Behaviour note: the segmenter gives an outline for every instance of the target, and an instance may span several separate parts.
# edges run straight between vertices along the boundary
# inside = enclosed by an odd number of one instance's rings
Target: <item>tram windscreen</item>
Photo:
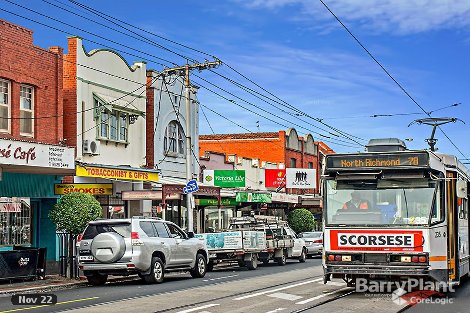
[[[333,180],[326,180],[325,217],[327,225],[375,225],[392,226],[403,225],[411,227],[418,225],[428,225],[433,222],[440,221],[443,214],[440,209],[439,192],[439,184],[433,181],[420,179],[421,180],[380,180],[366,184],[350,182],[346,183]]]

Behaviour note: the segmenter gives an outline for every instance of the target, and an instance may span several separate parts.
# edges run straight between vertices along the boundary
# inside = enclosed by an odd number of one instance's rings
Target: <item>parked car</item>
[[[78,257],[79,267],[92,285],[104,285],[109,275],[126,276],[132,274],[138,274],[146,283],[160,283],[164,280],[164,272],[188,270],[192,277],[204,278],[207,268],[208,252],[205,242],[194,237],[193,233],[187,234],[176,225],[170,222],[159,219],[151,218],[136,217],[125,219],[106,219],[89,222],[82,235],[78,237],[79,242]]]
[[[307,256],[312,257],[316,255],[321,255],[323,250],[323,232],[319,231],[315,231],[317,232],[304,232],[299,234],[299,238],[300,237],[304,239],[307,250]]]

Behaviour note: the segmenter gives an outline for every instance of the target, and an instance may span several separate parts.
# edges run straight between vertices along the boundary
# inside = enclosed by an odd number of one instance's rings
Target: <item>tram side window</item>
[[[442,204],[441,193],[440,191],[441,189],[439,185],[438,187],[435,194],[434,205],[431,214],[431,223],[433,223],[441,221],[444,219],[444,214]]]
[[[467,199],[463,198],[458,198],[458,206],[459,218],[462,219],[468,219],[468,203]]]

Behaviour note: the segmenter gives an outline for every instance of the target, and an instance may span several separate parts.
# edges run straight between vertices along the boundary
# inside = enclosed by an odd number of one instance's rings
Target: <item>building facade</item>
[[[175,75],[165,75],[161,72],[151,70],[147,72],[147,123],[146,129],[147,139],[147,167],[160,170],[161,174],[159,183],[153,184],[153,190],[162,191],[164,185],[173,186],[172,190],[178,190],[177,185],[181,186],[178,194],[166,199],[156,198],[153,202],[153,207],[158,207],[158,216],[174,222],[183,227],[187,226],[187,211],[185,197],[183,193],[183,188],[187,182],[187,150],[186,135],[189,134],[191,141],[190,169],[192,178],[197,179],[199,174],[199,167],[197,158],[199,133],[199,108],[197,98],[197,87],[190,86],[190,111],[186,112],[186,91],[182,77]],[[194,225],[197,220],[194,214]],[[187,121],[190,125],[187,130]],[[162,202],[166,203],[163,207]]]
[[[63,188],[71,187],[75,188],[81,184],[86,184],[97,187],[96,189],[105,191],[94,195],[103,207],[103,217],[116,218],[151,214],[151,201],[139,199],[124,199],[121,194],[126,191],[137,191],[151,188],[149,183],[158,181],[158,171],[147,168],[146,147],[146,64],[140,61],[130,65],[116,52],[105,49],[86,51],[79,37],[69,37],[68,42],[68,50],[64,58],[64,111],[77,113],[64,116],[64,133],[68,143],[76,146],[76,174],[71,181],[64,181]]]
[[[49,259],[57,259],[57,240],[55,226],[47,216],[59,197],[54,194],[54,184],[60,182],[63,175],[74,174],[74,149],[65,145],[63,129],[64,112],[63,107],[62,79],[63,71],[62,61],[63,49],[59,47],[44,49],[33,45],[33,31],[0,19],[0,205],[0,249],[11,249],[15,246],[47,247]]]

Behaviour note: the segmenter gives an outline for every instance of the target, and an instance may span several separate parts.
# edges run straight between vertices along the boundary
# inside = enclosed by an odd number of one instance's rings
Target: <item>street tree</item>
[[[79,193],[76,192],[67,194],[60,198],[49,213],[49,217],[56,226],[59,233],[67,238],[64,242],[64,251],[66,251],[67,267],[67,273],[64,275],[71,277],[75,277],[78,275],[78,271],[75,265],[74,255],[75,241],[77,235],[82,233],[89,221],[95,220],[102,216],[102,209],[100,204],[91,194]]]
[[[314,227],[314,218],[312,213],[306,209],[302,208],[298,209],[296,209],[290,212],[288,216],[288,222],[291,228],[297,233],[312,231]]]

